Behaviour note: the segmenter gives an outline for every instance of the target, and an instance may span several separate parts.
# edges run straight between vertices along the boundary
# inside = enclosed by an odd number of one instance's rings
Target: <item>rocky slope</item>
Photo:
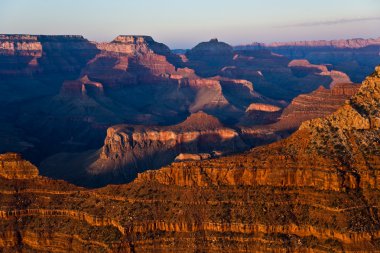
[[[380,66],[365,80],[357,93],[343,106],[331,115],[304,123],[298,131],[289,138],[273,144],[257,148],[243,154],[203,161],[175,163],[159,170],[142,173],[135,181],[127,185],[111,186],[95,190],[88,190],[70,185],[64,182],[51,180],[35,175],[33,166],[28,166],[34,173],[22,172],[16,174],[24,177],[3,177],[3,171],[10,171],[13,167],[0,167],[0,216],[1,226],[0,245],[6,251],[71,252],[242,252],[375,252],[380,250],[379,192],[380,148],[379,142]],[[21,162],[20,157],[11,155],[12,159]],[[0,156],[3,163],[10,155]]]
[[[230,65],[232,61],[233,55],[233,47],[223,42],[219,42],[218,39],[212,39],[208,42],[204,42],[200,43],[186,53],[186,56],[192,67],[196,70],[199,75],[204,76],[213,76],[217,75],[222,67]]]
[[[327,41],[323,40],[319,41],[278,42],[269,44],[253,43],[252,45],[238,46],[234,49],[241,50],[261,50],[264,48],[288,57],[292,59],[306,59],[315,64],[320,64],[329,63],[331,68],[347,73],[354,82],[359,82],[364,79],[364,77],[368,75],[378,63],[380,59],[379,51],[380,49],[380,38],[374,39],[362,39],[337,40]]]
[[[237,131],[233,129],[223,126],[218,119],[203,112],[198,112],[191,115],[183,122],[179,124],[171,126],[152,126],[118,125],[109,128],[102,148],[96,152],[86,153],[75,155],[71,154],[59,154],[48,159],[42,163],[41,167],[44,174],[56,178],[65,179],[80,185],[93,186],[105,185],[109,183],[121,183],[131,181],[136,177],[138,172],[161,167],[174,161],[176,157],[180,155],[185,156],[185,160],[195,156],[198,161],[201,154],[208,157],[241,151],[247,148],[246,144],[242,141]],[[67,166],[77,168],[75,172],[67,173]],[[65,163],[61,164],[63,160]]]
[[[21,159],[21,155],[13,153],[8,153],[4,154],[0,154],[0,176],[1,177],[9,179],[18,179],[33,178],[37,176],[38,176],[38,169],[33,165],[29,162]]]
[[[310,93],[297,96],[289,105],[282,110],[275,110],[271,107],[269,108],[260,106],[258,107],[253,104],[254,110],[248,110],[245,115],[240,121],[239,124],[241,131],[241,135],[245,142],[255,146],[262,144],[269,143],[283,138],[288,136],[296,130],[303,122],[328,115],[336,110],[345,103],[345,101],[357,92],[360,86],[359,84],[345,83],[334,84],[332,88],[327,89],[322,86]]]
[[[305,121],[316,118],[323,117],[333,112],[343,105],[345,101],[355,94],[361,85],[346,83],[340,83],[327,90],[322,85],[316,90],[308,94],[304,94],[297,97],[284,109],[276,125],[280,129],[292,129],[297,128]]]

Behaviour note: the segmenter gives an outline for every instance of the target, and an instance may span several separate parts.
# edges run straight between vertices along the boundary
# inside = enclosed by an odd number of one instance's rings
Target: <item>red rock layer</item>
[[[224,127],[216,118],[201,112],[190,115],[184,122],[174,126],[162,127],[151,127],[120,125],[109,128],[107,134],[104,145],[100,153],[98,160],[90,166],[89,173],[94,174],[101,174],[108,173],[112,170],[118,169],[127,170],[135,171],[145,168],[159,167],[170,162],[174,161],[175,157],[181,153],[197,153],[217,151],[222,152],[234,152],[244,149],[245,145],[235,130]]]
[[[0,177],[0,195],[2,200],[0,204],[0,246],[9,251],[16,249],[42,251],[57,249],[61,252],[87,252],[164,252],[169,251],[194,252],[375,252],[380,250],[379,190],[380,180],[380,143],[378,138],[380,129],[380,65],[374,73],[365,80],[356,94],[343,106],[331,115],[305,122],[298,131],[289,138],[273,144],[257,148],[243,154],[203,161],[175,163],[159,170],[144,172],[133,182],[127,185],[113,185],[95,190],[88,190],[37,176],[21,178],[11,177]],[[189,129],[203,120],[206,115],[199,115],[186,124],[174,127],[171,131]],[[215,120],[209,120],[210,124],[207,128],[217,128],[221,125]],[[5,171],[19,170],[6,164]],[[11,158],[21,163],[20,157],[12,154]],[[10,158],[6,155],[0,157],[4,161]]]
[[[0,154],[0,177],[2,177],[8,179],[28,179],[37,177],[39,172],[37,168],[29,162],[21,159],[21,155],[13,153],[7,153],[5,154]]]
[[[295,98],[288,107],[285,108],[280,117],[278,122],[272,127],[282,130],[298,128],[302,122],[316,118],[323,117],[333,112],[343,105],[345,101],[355,94],[359,90],[360,85],[345,83],[336,84],[332,89],[327,89],[322,86],[310,94],[301,95]]]

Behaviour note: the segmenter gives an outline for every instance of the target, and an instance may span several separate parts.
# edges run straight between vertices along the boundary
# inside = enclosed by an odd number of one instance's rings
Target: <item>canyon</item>
[[[36,167],[17,154],[9,153],[0,155],[0,225],[0,247],[9,252],[198,252],[375,252],[380,250],[379,210],[380,130],[380,66],[362,82],[360,89],[353,84],[335,85],[330,89],[322,88],[306,96],[302,95],[293,101],[293,109],[308,106],[304,101],[316,101],[325,93],[331,106],[335,103],[333,95],[352,97],[328,115],[306,121],[288,138],[241,153],[212,159],[175,162],[160,169],[141,172],[130,184],[110,185],[96,189],[87,189],[73,185],[61,180],[55,180],[39,175]],[[207,122],[213,123],[196,124],[197,130],[221,128],[221,121],[211,118]],[[250,107],[272,113],[277,111],[278,107],[258,105]],[[190,121],[211,117],[201,112],[194,118],[190,115]],[[125,134],[126,126],[120,126],[120,135]],[[170,129],[185,127],[180,124]],[[190,124],[186,124],[187,130],[192,129]]]
[[[38,166],[42,175],[57,179],[63,179],[81,186],[99,187],[111,183],[124,183],[132,181],[138,173],[148,169],[156,169],[176,161],[192,159],[203,160],[243,151],[287,137],[299,127],[303,121],[327,115],[337,109],[358,89],[359,85],[351,83],[355,78],[351,72],[342,72],[328,62],[316,63],[306,57],[295,59],[287,54],[281,55],[269,47],[233,47],[216,39],[201,43],[186,52],[173,53],[170,48],[148,36],[120,35],[110,42],[93,42],[76,35],[0,35],[0,101],[4,106],[0,113],[0,152],[17,152]],[[194,124],[202,127],[190,129],[183,127],[189,118],[204,115]],[[374,44],[375,39],[366,42],[356,41],[350,49],[359,49]],[[360,50],[356,55],[369,56]],[[203,124],[211,129],[204,129]]]

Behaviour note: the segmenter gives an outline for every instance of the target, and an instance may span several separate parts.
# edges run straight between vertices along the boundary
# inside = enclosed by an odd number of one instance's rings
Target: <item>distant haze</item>
[[[255,41],[262,42],[287,41],[302,40],[380,37],[379,29],[380,25],[380,0],[320,0],[316,1],[294,0],[190,0],[56,0],[0,0],[0,33],[53,34],[80,34],[91,40],[102,41],[109,41],[120,34],[143,34],[153,36],[156,41],[162,42],[173,48],[191,48],[199,42],[208,40],[215,37],[232,45],[245,44]]]

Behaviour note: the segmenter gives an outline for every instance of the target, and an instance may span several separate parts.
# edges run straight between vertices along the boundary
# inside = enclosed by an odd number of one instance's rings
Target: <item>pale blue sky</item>
[[[0,33],[57,34],[80,34],[91,40],[104,41],[109,41],[120,34],[144,34],[153,36],[156,40],[167,44],[172,48],[189,48],[201,41],[205,41],[215,37],[234,45],[248,43],[255,41],[264,42],[297,40],[380,37],[379,29],[380,25],[380,0],[280,0],[105,0],[0,0]]]

